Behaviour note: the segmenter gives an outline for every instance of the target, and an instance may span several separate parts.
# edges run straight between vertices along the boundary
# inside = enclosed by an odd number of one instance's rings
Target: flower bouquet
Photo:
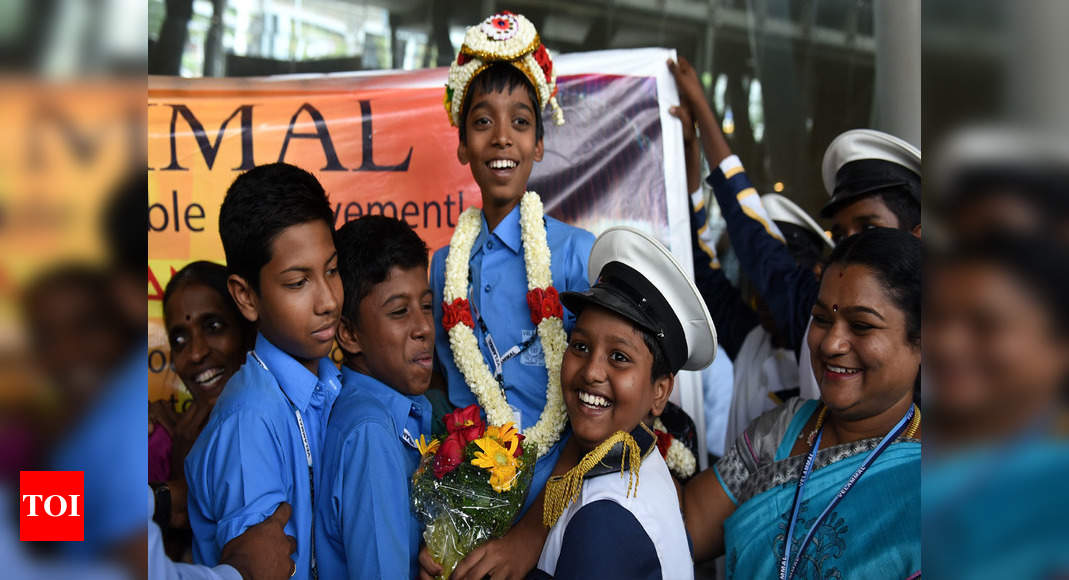
[[[463,557],[487,540],[503,535],[510,527],[525,499],[533,475],[535,456],[524,451],[524,435],[518,434],[512,422],[497,426],[485,426],[477,405],[471,405],[445,416],[446,436],[426,442],[421,435],[419,444],[422,460],[413,477],[412,507],[425,526],[423,537],[430,554],[443,567],[443,577],[447,579]]]

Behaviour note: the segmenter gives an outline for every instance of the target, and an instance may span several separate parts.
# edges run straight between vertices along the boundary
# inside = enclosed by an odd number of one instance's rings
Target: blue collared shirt
[[[340,390],[339,371],[327,357],[319,360],[318,375],[313,374],[293,358],[272,344],[262,335],[257,335],[254,351],[250,352],[243,366],[231,377],[185,462],[188,491],[188,513],[194,536],[194,559],[198,564],[217,565],[221,548],[231,539],[270,516],[282,501],[290,502],[294,511],[284,531],[297,539],[296,578],[310,578],[312,558],[313,505],[307,457],[297,419],[298,411],[303,421],[315,470],[319,470],[323,434],[331,408]]]
[[[470,271],[469,300],[478,310],[501,354],[537,333],[527,305],[527,281],[520,227],[520,209],[518,204],[491,233],[483,217],[481,231],[474,243],[469,261]],[[546,401],[547,373],[540,341],[536,339],[522,353],[505,362],[502,369],[506,399],[516,414],[521,432],[537,423]],[[588,290],[587,265],[594,238],[591,233],[546,216],[545,220],[553,284],[559,292]],[[447,381],[450,402],[458,408],[478,403],[453,359],[448,335],[441,326],[445,263],[449,249],[447,245],[436,252],[431,264],[431,286],[434,296],[434,315],[436,323],[436,351],[439,367]],[[524,512],[542,488],[557,458],[558,449],[543,456],[539,462]],[[476,322],[475,333],[487,365],[494,372],[493,360],[481,326]],[[564,327],[569,334],[574,326],[575,317],[565,308]]]
[[[432,413],[431,404],[424,395],[406,396],[372,377],[342,367],[343,388],[331,414],[324,442],[324,462],[317,494],[316,545],[321,578],[413,578],[419,574],[418,559],[422,526],[410,507],[411,476],[419,464],[420,456],[416,443],[422,434],[430,438]]]

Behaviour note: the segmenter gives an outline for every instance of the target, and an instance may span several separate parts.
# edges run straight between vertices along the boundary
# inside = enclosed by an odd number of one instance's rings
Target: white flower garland
[[[682,479],[688,478],[696,472],[696,459],[690,449],[675,437],[673,436],[667,452],[665,458],[666,463],[673,474]],[[654,429],[666,433],[670,432],[658,416],[654,421]]]
[[[559,440],[567,415],[560,387],[561,360],[568,342],[561,319],[555,316],[543,318],[537,328],[543,351],[548,378],[545,407],[537,423],[525,431],[526,442],[533,445],[540,458]],[[472,328],[464,324],[455,324],[448,332],[453,358],[492,425],[500,425],[516,420],[501,387],[486,364]],[[522,197],[520,205],[520,220],[528,290],[544,289],[552,286],[551,257],[546,237],[542,202],[537,194],[529,191]],[[466,300],[468,292],[469,259],[472,247],[481,229],[481,210],[473,207],[462,212],[452,237],[445,267],[444,302],[448,305],[459,299]]]

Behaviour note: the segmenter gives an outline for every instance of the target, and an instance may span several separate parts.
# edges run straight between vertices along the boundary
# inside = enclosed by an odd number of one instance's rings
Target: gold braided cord
[[[466,55],[477,58],[489,63],[496,62],[505,62],[518,60],[528,54],[535,52],[542,43],[540,39],[540,35],[536,33],[532,41],[520,50],[505,54],[482,50],[477,50],[473,49],[466,44],[462,46],[459,52]]]
[[[577,465],[562,476],[551,477],[545,487],[545,492],[543,522],[546,527],[552,527],[567,507],[578,498],[585,474],[603,460],[606,455],[620,442],[625,446],[624,453],[627,460],[627,469],[622,460],[620,469],[621,477],[626,471],[630,471],[626,498],[630,496],[633,489],[636,495],[642,456],[642,452],[634,438],[629,433],[618,431],[584,456]]]

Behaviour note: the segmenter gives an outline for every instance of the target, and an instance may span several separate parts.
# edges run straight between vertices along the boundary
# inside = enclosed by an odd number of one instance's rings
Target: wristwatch
[[[165,482],[150,484],[154,492],[155,507],[153,516],[153,520],[159,525],[161,529],[168,529],[171,517],[171,495],[169,487]]]

